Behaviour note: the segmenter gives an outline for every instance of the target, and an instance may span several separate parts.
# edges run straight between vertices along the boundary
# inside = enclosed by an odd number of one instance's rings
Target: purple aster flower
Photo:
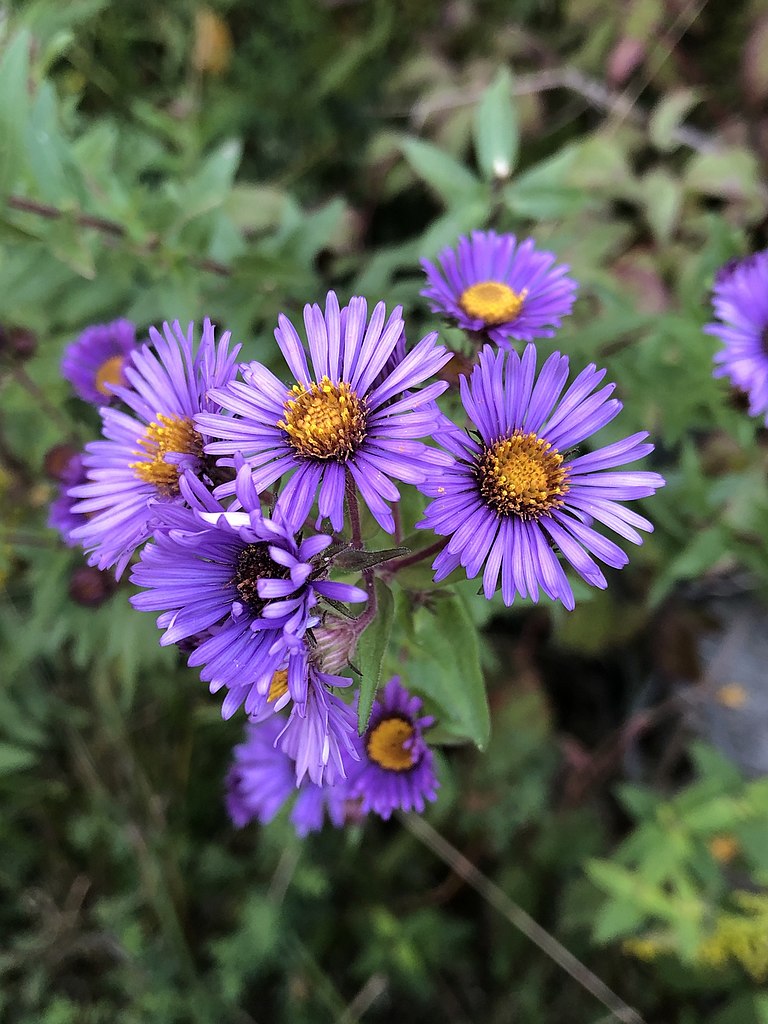
[[[349,473],[381,528],[394,533],[394,522],[388,503],[400,499],[392,478],[409,483],[422,483],[435,466],[446,465],[443,454],[417,440],[432,433],[438,413],[433,400],[448,387],[442,380],[404,395],[438,371],[451,356],[437,341],[437,333],[428,335],[383,378],[379,377],[404,335],[400,306],[387,318],[384,303],[377,304],[368,322],[366,299],[356,296],[341,311],[335,293],[329,292],[324,314],[318,305],[304,307],[304,318],[312,366],[310,374],[304,348],[291,322],[282,314],[274,336],[297,382],[293,387],[284,384],[259,362],[242,366],[243,382],[231,382],[210,395],[235,417],[205,414],[197,418],[199,428],[222,440],[207,445],[206,452],[217,455],[243,454],[251,466],[255,488],[261,492],[286,473],[293,473],[277,501],[289,522],[297,528],[304,524],[317,495],[320,522],[328,517],[335,531],[343,529],[345,482]],[[225,483],[216,494],[232,494],[232,484]]]
[[[245,741],[233,749],[234,762],[227,775],[225,785],[226,791],[225,800],[228,813],[234,825],[240,829],[256,818],[262,824],[268,824],[277,814],[296,789],[294,767],[289,757],[274,747],[282,726],[281,720],[275,717],[247,725]]]
[[[397,676],[388,682],[381,695],[374,703],[367,730],[362,739],[361,763],[350,773],[350,795],[360,798],[362,812],[374,812],[386,820],[394,810],[423,812],[426,801],[435,801],[439,784],[435,771],[433,755],[422,734],[435,722],[432,716],[420,716],[422,700],[408,692],[400,683]]]
[[[307,677],[304,638],[307,629],[319,621],[313,610],[322,596],[336,601],[365,602],[367,593],[359,588],[327,579],[328,565],[318,557],[333,542],[330,536],[318,534],[298,540],[277,509],[273,520],[263,516],[247,465],[241,465],[235,482],[239,511],[226,511],[193,474],[185,474],[180,481],[181,494],[188,506],[167,504],[157,509],[158,525],[154,540],[145,547],[131,577],[132,582],[149,589],[131,599],[135,608],[162,612],[157,624],[166,631],[160,643],[167,646],[195,636],[197,642],[188,659],[189,666],[202,666],[201,677],[215,693],[224,686],[228,691],[221,711],[227,719],[243,704],[247,713],[258,712],[266,704],[271,680],[287,659],[291,699],[303,710],[307,697]]]
[[[716,377],[728,377],[734,385],[749,396],[749,414],[764,415],[768,426],[768,251],[763,251],[740,261],[731,261],[722,268],[716,277],[713,293],[713,306],[718,322],[707,325],[704,330],[720,339],[725,347],[713,357],[718,365],[714,371]]]
[[[306,774],[316,784],[333,784],[347,777],[350,764],[359,759],[359,744],[356,727],[356,715],[353,708],[331,692],[331,687],[346,687],[350,685],[350,679],[325,673],[317,667],[307,651],[304,660],[305,697],[302,702],[294,702],[288,721],[279,737],[279,746],[295,762],[297,783],[301,783]],[[284,684],[292,695],[291,665]],[[298,665],[300,659],[296,656],[292,662]],[[279,673],[275,685],[280,686]],[[274,706],[279,707],[279,699]]]
[[[437,438],[456,458],[451,470],[434,476],[423,489],[435,499],[427,508],[421,525],[451,539],[432,565],[438,582],[461,564],[472,579],[484,565],[483,590],[489,600],[495,592],[500,574],[503,600],[509,606],[517,593],[537,601],[539,588],[572,610],[574,597],[557,554],[558,550],[588,584],[604,589],[607,581],[592,556],[617,569],[629,561],[623,550],[592,527],[595,520],[631,542],[643,543],[637,530],[653,531],[652,523],[620,503],[650,495],[665,482],[656,472],[610,471],[648,455],[654,446],[642,443],[648,433],[639,433],[580,456],[572,449],[616,417],[622,404],[611,396],[613,383],[595,391],[606,373],[590,365],[579,374],[562,397],[569,370],[568,358],[555,351],[547,358],[536,381],[536,347],[528,345],[524,354],[497,352],[485,346],[468,382],[463,376],[460,383],[463,405],[477,432],[475,437],[448,426]]]
[[[103,569],[115,565],[118,579],[135,550],[152,532],[157,506],[161,503],[181,503],[179,476],[185,468],[210,479],[217,472],[204,457],[205,436],[196,430],[192,419],[200,410],[212,411],[219,408],[206,394],[209,388],[223,386],[234,374],[239,345],[229,350],[229,331],[216,344],[212,322],[205,320],[201,342],[195,351],[193,339],[194,324],[190,324],[185,337],[177,321],[170,327],[164,323],[164,335],[150,327],[151,343],[134,352],[123,370],[129,387],[113,389],[131,412],[108,408],[101,409],[104,439],[87,444],[85,462],[88,472],[88,483],[73,488],[69,494],[80,499],[74,511],[89,514],[88,522],[72,534],[91,554],[89,563]]]
[[[69,495],[69,489],[85,482],[87,478],[82,453],[76,453],[70,457],[68,461],[58,475],[59,483],[59,494],[50,505],[48,521],[48,527],[58,530],[66,546],[73,547],[78,545],[78,541],[72,537],[72,532],[86,521],[85,516],[72,510],[77,500]]]
[[[446,314],[466,331],[481,332],[498,345],[509,348],[511,339],[530,341],[538,337],[551,338],[564,317],[570,313],[575,299],[576,283],[566,275],[569,268],[564,265],[553,266],[556,256],[550,252],[537,250],[532,238],[518,244],[514,235],[475,231],[470,237],[461,236],[457,249],[446,248],[438,256],[439,267],[426,259],[421,261],[428,279],[428,287],[420,293],[428,298],[432,311]]]
[[[245,741],[234,748],[234,762],[226,777],[226,807],[233,824],[239,829],[255,819],[264,824],[268,824],[295,793],[295,801],[290,817],[298,835],[303,839],[308,833],[321,830],[326,814],[335,828],[341,828],[350,820],[355,820],[356,804],[350,797],[347,782],[319,786],[306,779],[297,790],[293,762],[289,756],[276,746],[282,723],[277,717],[247,725]]]
[[[127,359],[137,349],[135,325],[126,319],[119,319],[110,323],[90,326],[80,336],[65,349],[61,365],[61,373],[72,385],[76,393],[84,400],[96,405],[103,405],[112,398],[116,387],[125,387],[127,383],[124,370]]]

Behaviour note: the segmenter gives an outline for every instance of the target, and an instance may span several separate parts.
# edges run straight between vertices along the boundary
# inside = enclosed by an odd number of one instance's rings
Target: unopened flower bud
[[[94,608],[99,606],[109,599],[117,588],[118,584],[110,573],[90,566],[81,566],[74,571],[71,577],[69,587],[69,595],[71,599],[82,606]]]
[[[37,348],[37,337],[35,333],[26,327],[14,326],[0,326],[0,354],[8,359],[23,363],[35,355]]]
[[[316,653],[319,659],[322,670],[329,673],[334,673],[346,667],[353,657],[357,641],[357,633],[354,620],[349,620],[333,615],[326,615],[322,625],[314,630],[314,635],[316,642]]]

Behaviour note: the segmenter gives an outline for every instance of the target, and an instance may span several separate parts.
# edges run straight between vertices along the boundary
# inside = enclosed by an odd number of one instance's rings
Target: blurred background
[[[621,1019],[516,929],[517,904],[563,944],[650,1024],[766,1024],[768,1020],[768,709],[766,432],[739,395],[711,376],[716,340],[703,334],[714,271],[726,260],[766,246],[768,123],[768,10],[762,0],[290,0],[278,4],[29,0],[0,6],[0,821],[0,1017],[19,1024],[417,1022],[435,1014],[448,1024],[602,1024]],[[423,828],[379,821],[298,841],[286,819],[235,832],[223,812],[222,781],[243,722],[221,722],[219,706],[175,649],[160,649],[152,616],[129,610],[130,585],[89,568],[44,525],[64,452],[96,435],[98,415],[72,397],[58,370],[63,347],[87,325],[126,316],[140,325],[208,316],[245,344],[245,357],[274,360],[273,327],[279,310],[294,316],[329,289],[404,304],[413,342],[430,326],[418,262],[470,229],[490,226],[532,236],[571,265],[581,296],[557,343],[578,364],[605,364],[625,405],[618,431],[651,430],[667,486],[644,510],[658,529],[604,593],[579,588],[576,611],[529,605],[467,600],[481,628],[494,728],[488,752],[453,746],[440,755],[441,793]],[[513,167],[484,166],[477,121],[512,98]],[[511,907],[467,869],[459,853],[515,903]],[[419,594],[429,578],[414,572],[406,585]]]

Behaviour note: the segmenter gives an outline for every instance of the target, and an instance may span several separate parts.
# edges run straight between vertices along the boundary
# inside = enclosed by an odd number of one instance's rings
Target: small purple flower
[[[433,755],[422,734],[434,723],[433,716],[420,716],[422,699],[410,695],[396,676],[388,682],[381,695],[374,703],[367,730],[362,739],[362,754],[360,764],[351,770],[349,785],[351,795],[360,798],[362,813],[373,812],[387,820],[395,810],[424,812],[425,801],[435,801],[439,784],[435,771]]]
[[[78,541],[72,537],[72,532],[86,521],[83,515],[73,511],[73,507],[76,503],[76,499],[70,496],[68,492],[72,488],[85,482],[87,478],[82,452],[72,455],[58,476],[59,484],[59,494],[50,505],[48,521],[48,527],[58,530],[66,546],[73,547],[78,546]]]
[[[304,319],[312,365],[310,373],[304,348],[291,322],[282,314],[274,335],[297,383],[288,387],[257,361],[242,366],[243,382],[232,382],[210,393],[212,398],[235,416],[204,414],[196,418],[199,428],[220,439],[206,446],[208,454],[231,456],[241,451],[252,468],[255,488],[261,492],[287,473],[292,473],[277,502],[287,519],[298,530],[305,522],[317,496],[320,523],[327,517],[336,531],[343,530],[345,484],[349,473],[379,525],[392,534],[395,524],[388,504],[401,496],[391,478],[410,483],[422,483],[435,466],[446,465],[443,454],[417,440],[431,434],[439,414],[433,400],[449,386],[443,380],[404,395],[438,371],[451,356],[432,333],[423,339],[382,378],[382,372],[402,341],[403,325],[400,306],[387,318],[384,303],[377,304],[368,322],[366,299],[355,297],[341,310],[335,293],[329,291],[324,314],[318,305],[304,307]],[[217,495],[232,494],[231,483],[218,487]]]
[[[129,388],[116,387],[113,392],[129,407],[130,413],[110,408],[101,408],[103,439],[87,444],[85,460],[89,482],[71,489],[70,495],[81,499],[75,506],[75,512],[88,515],[88,521],[72,535],[90,553],[89,564],[105,569],[115,565],[118,579],[136,548],[152,534],[158,503],[181,503],[179,476],[185,468],[199,475],[217,472],[206,461],[203,451],[206,438],[196,430],[193,419],[200,410],[212,411],[219,408],[206,394],[210,388],[222,386],[234,376],[238,345],[229,351],[229,331],[216,344],[212,322],[205,320],[201,341],[196,352],[193,340],[194,324],[190,324],[185,335],[177,321],[171,326],[164,324],[164,335],[150,327],[151,344],[135,351],[123,369]]]
[[[750,256],[740,261],[730,261],[717,274],[713,291],[714,312],[718,322],[707,325],[704,330],[720,339],[725,347],[714,356],[716,366],[714,377],[728,377],[734,385],[749,396],[749,415],[764,416],[768,426],[768,250]]]
[[[623,550],[592,527],[595,520],[636,545],[643,542],[637,530],[653,531],[651,522],[619,503],[651,495],[665,480],[653,472],[608,472],[650,454],[654,446],[644,443],[645,431],[581,455],[573,449],[616,417],[623,405],[611,397],[613,383],[595,391],[606,373],[590,364],[562,395],[569,372],[569,359],[556,351],[547,358],[536,381],[536,346],[528,345],[524,354],[497,352],[485,345],[469,380],[461,377],[461,399],[477,434],[466,434],[450,425],[436,439],[456,457],[452,470],[435,474],[423,490],[435,498],[427,508],[421,525],[451,539],[433,563],[437,582],[461,565],[471,579],[484,567],[483,590],[489,600],[495,592],[500,574],[503,603],[511,605],[516,594],[537,601],[539,586],[551,599],[560,599],[569,610],[575,606],[572,590],[557,555],[558,550],[588,584],[605,589],[606,579],[592,556],[617,569],[629,561]]]
[[[305,690],[306,695],[303,702],[294,702],[288,721],[279,737],[279,746],[295,763],[297,783],[301,783],[306,774],[315,784],[334,784],[348,776],[350,764],[359,759],[356,717],[353,707],[331,692],[331,687],[348,687],[351,681],[347,678],[328,674],[319,670],[307,652],[304,662]],[[288,690],[292,694],[289,667]]]
[[[356,802],[350,797],[348,784],[344,779],[332,785],[317,785],[306,778],[297,789],[293,760],[276,745],[283,724],[280,719],[273,717],[247,726],[245,741],[234,748],[234,762],[226,777],[226,806],[233,824],[239,829],[255,819],[264,824],[268,824],[295,793],[295,801],[290,817],[298,835],[302,838],[322,828],[326,814],[335,828],[342,828],[349,820],[357,820]]]
[[[461,236],[457,249],[445,248],[438,257],[439,267],[425,259],[421,261],[428,279],[428,287],[420,293],[430,300],[430,308],[451,318],[464,330],[482,333],[499,346],[510,348],[510,339],[530,341],[538,337],[550,338],[561,324],[562,318],[570,313],[575,299],[576,283],[566,275],[569,268],[564,265],[553,266],[557,257],[551,252],[537,250],[532,238],[518,244],[514,235],[475,231],[470,237]]]
[[[132,582],[149,589],[131,599],[139,610],[162,611],[157,624],[166,630],[161,643],[168,646],[191,637],[202,638],[188,658],[189,666],[202,666],[201,678],[209,683],[211,692],[228,689],[222,710],[226,719],[244,704],[247,713],[258,713],[267,701],[271,680],[286,660],[291,698],[303,710],[307,692],[306,659],[304,637],[308,628],[319,621],[313,610],[321,597],[350,602],[365,602],[367,593],[359,588],[327,579],[327,566],[317,559],[332,542],[332,537],[320,534],[297,539],[277,509],[273,520],[263,516],[247,465],[241,465],[236,483],[239,511],[227,511],[191,473],[180,480],[181,494],[189,506],[166,504],[158,509],[158,528],[153,542],[145,546],[131,576]]]
[[[119,319],[110,323],[90,326],[73,342],[66,347],[62,360],[61,367],[62,376],[69,380],[77,394],[86,401],[96,405],[103,405],[113,397],[115,387],[126,387],[125,366],[127,360],[137,347],[135,325],[126,319]]]
[[[277,814],[296,789],[294,769],[290,758],[274,746],[281,729],[281,721],[273,717],[257,723],[248,724],[244,741],[233,749],[234,761],[226,777],[225,788],[225,802],[229,816],[235,826],[241,828],[256,818],[262,824],[268,824]]]

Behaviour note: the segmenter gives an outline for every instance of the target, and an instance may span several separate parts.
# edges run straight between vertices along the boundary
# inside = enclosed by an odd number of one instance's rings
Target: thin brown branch
[[[102,217],[83,213],[73,214],[50,205],[18,196],[12,196],[7,199],[7,206],[11,209],[30,214],[49,220],[58,220],[71,217],[79,227],[94,230],[113,240],[127,240],[127,232],[123,225]],[[205,258],[190,261],[196,268],[215,275],[227,277],[231,275],[231,267],[211,259]],[[142,251],[148,253],[157,247],[153,243],[143,247]]]
[[[515,78],[512,92],[517,96],[541,93],[561,89],[577,94],[598,110],[609,113],[620,120],[627,120],[640,127],[647,127],[650,114],[637,106],[635,98],[611,89],[599,80],[590,77],[573,66],[545,69]],[[462,90],[440,101],[426,100],[416,103],[409,111],[399,110],[400,116],[409,116],[416,129],[421,129],[430,116],[441,111],[470,106],[478,102],[485,90],[484,88]],[[712,152],[720,148],[720,142],[715,136],[681,124],[673,130],[671,137],[677,143],[698,152]]]
[[[613,1018],[626,1024],[644,1024],[643,1019],[636,1010],[629,1006],[586,966],[540,925],[423,818],[417,815],[398,814],[401,822],[415,837],[456,872],[511,924],[600,1002],[612,1014]]]

